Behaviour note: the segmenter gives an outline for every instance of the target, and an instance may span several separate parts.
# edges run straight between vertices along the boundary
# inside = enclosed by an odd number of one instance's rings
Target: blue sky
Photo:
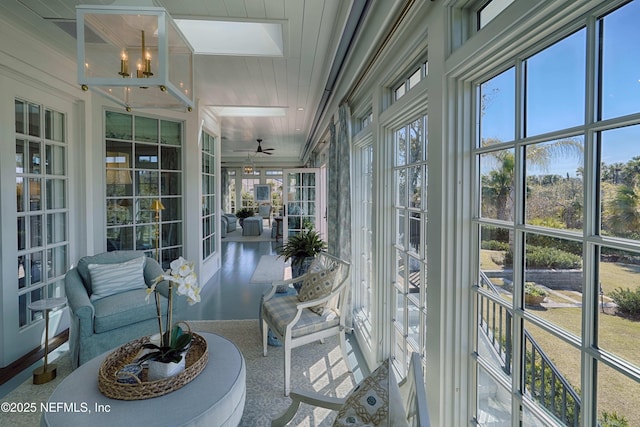
[[[585,111],[586,61],[586,47],[587,31],[583,28],[527,59],[525,63],[527,93],[525,102],[527,135],[535,135],[584,124]],[[603,120],[640,112],[640,55],[637,50],[640,45],[640,0],[636,0],[605,16],[603,21],[602,102]],[[515,72],[513,67],[483,85],[482,90],[485,95],[485,107],[482,119],[481,137],[512,141],[515,134]],[[624,162],[640,154],[640,125],[606,132],[603,136],[603,148],[602,159],[605,163]],[[556,163],[548,173],[566,174],[568,170],[575,170],[576,159],[566,159]]]

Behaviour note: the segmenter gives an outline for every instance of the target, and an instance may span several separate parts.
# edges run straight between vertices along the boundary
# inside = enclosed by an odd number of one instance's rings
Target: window
[[[640,1],[636,0],[595,18],[596,25],[587,25],[592,17],[585,17],[585,27],[564,35],[527,58],[513,60],[512,67],[477,85],[476,102],[475,187],[477,191],[474,226],[477,281],[473,287],[477,315],[475,360],[477,375],[476,421],[480,426],[528,420],[525,426],[555,423],[572,426],[605,424],[606,418],[624,419],[630,425],[640,418],[640,411],[635,403],[640,392],[640,358],[629,344],[640,338],[640,326],[626,306],[624,300],[640,293],[640,242],[638,208],[640,107],[637,77],[630,78],[629,67],[640,67],[640,60],[625,54],[640,41],[640,30],[635,23],[640,11]],[[585,401],[595,402],[595,416],[582,408]],[[544,300],[538,303],[530,296],[543,293]],[[597,43],[590,51],[588,41],[590,37]]]
[[[216,213],[216,182],[215,167],[216,169],[215,155],[216,141],[214,137],[203,131],[202,133],[201,158],[202,164],[201,168],[202,188],[202,230],[203,260],[207,258],[216,251],[216,232],[219,226]]]
[[[477,13],[477,17],[476,21],[478,30],[482,29],[498,15],[508,7],[515,0],[490,0],[483,5]]]
[[[19,327],[24,327],[42,318],[42,312],[28,310],[28,305],[41,299],[64,296],[64,277],[68,264],[68,202],[66,120],[65,115],[41,105],[15,99],[15,159],[17,207],[18,279],[18,301]]]
[[[402,373],[406,372],[411,352],[425,353],[426,309],[426,234],[427,208],[426,204],[427,150],[427,116],[424,115],[394,130],[394,178],[395,198],[394,209],[395,223],[394,262],[395,280],[393,284],[393,291],[395,303],[392,353],[395,357],[395,362]]]
[[[173,260],[182,255],[183,240],[182,235],[182,123],[108,111],[105,114],[105,148],[107,247],[109,251],[123,249],[147,251],[149,256],[158,256],[164,268]],[[153,210],[154,201],[160,201],[163,209]]]
[[[402,82],[394,87],[393,94],[393,101],[397,101],[409,91],[413,88],[428,75],[428,62],[424,61],[421,65],[417,66]]]
[[[373,225],[372,221],[373,211],[373,147],[370,140],[366,146],[356,148],[354,154],[354,198],[353,223],[358,225],[354,232],[354,254],[358,255],[353,262],[354,266],[352,270],[354,289],[353,304],[356,322],[358,326],[358,332],[363,336],[367,350],[371,354],[374,345],[373,341],[372,314],[372,274],[373,270],[372,259]]]
[[[283,201],[282,197],[283,187],[283,170],[265,170],[265,183],[271,185],[272,207],[272,211],[274,214],[274,216],[278,216],[283,209]]]

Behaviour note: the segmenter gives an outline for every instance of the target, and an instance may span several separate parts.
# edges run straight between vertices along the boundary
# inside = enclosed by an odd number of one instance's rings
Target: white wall
[[[2,152],[0,159],[0,184],[4,190],[0,194],[0,326],[0,367],[6,366],[23,355],[40,345],[45,322],[38,322],[22,330],[18,328],[17,244],[16,240],[17,230],[15,211],[15,180],[14,101],[16,97],[43,104],[65,113],[67,118],[69,192],[67,196],[70,211],[69,220],[69,247],[68,260],[70,268],[83,256],[106,251],[105,225],[106,221],[104,172],[104,112],[106,108],[124,111],[121,107],[91,91],[83,92],[77,82],[77,71],[75,61],[55,52],[44,43],[14,25],[0,15],[0,145]],[[200,125],[198,108],[193,111],[143,110],[142,114],[184,122],[183,189],[184,257],[195,262],[202,285],[219,269],[219,252],[200,266],[201,248],[200,149],[199,145]],[[206,127],[212,134],[220,136],[220,125],[214,118],[206,117]],[[65,327],[66,313],[58,323],[61,328]]]

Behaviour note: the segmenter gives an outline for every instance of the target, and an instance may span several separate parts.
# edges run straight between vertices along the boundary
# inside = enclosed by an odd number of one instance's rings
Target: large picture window
[[[526,425],[634,425],[640,417],[637,397],[640,392],[640,358],[631,343],[640,339],[640,311],[629,302],[640,300],[640,218],[638,204],[640,197],[640,88],[636,78],[629,75],[629,67],[640,68],[640,58],[627,54],[640,40],[637,18],[640,14],[640,1],[635,0],[615,10],[585,18],[585,27],[559,37],[528,57],[514,60],[511,67],[476,85],[477,127],[474,155],[476,197],[474,227],[477,245],[475,251],[477,278],[474,288],[476,305],[476,346],[474,356],[477,371],[476,420],[479,425],[493,425],[497,422]],[[589,40],[597,40],[591,50]]]
[[[158,257],[164,267],[183,254],[182,194],[183,190],[182,159],[182,123],[108,111],[105,115],[105,146],[106,218],[107,250],[143,250],[153,257]],[[154,209],[154,201],[161,201],[162,209]]]

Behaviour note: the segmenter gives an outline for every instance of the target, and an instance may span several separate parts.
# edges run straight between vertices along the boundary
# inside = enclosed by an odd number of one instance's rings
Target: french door
[[[324,234],[324,223],[323,219],[325,215],[324,203],[321,198],[322,188],[320,170],[316,168],[303,168],[301,169],[284,169],[283,196],[284,213],[283,224],[283,234],[285,241],[288,236],[297,234],[303,230],[308,230],[312,228]]]

